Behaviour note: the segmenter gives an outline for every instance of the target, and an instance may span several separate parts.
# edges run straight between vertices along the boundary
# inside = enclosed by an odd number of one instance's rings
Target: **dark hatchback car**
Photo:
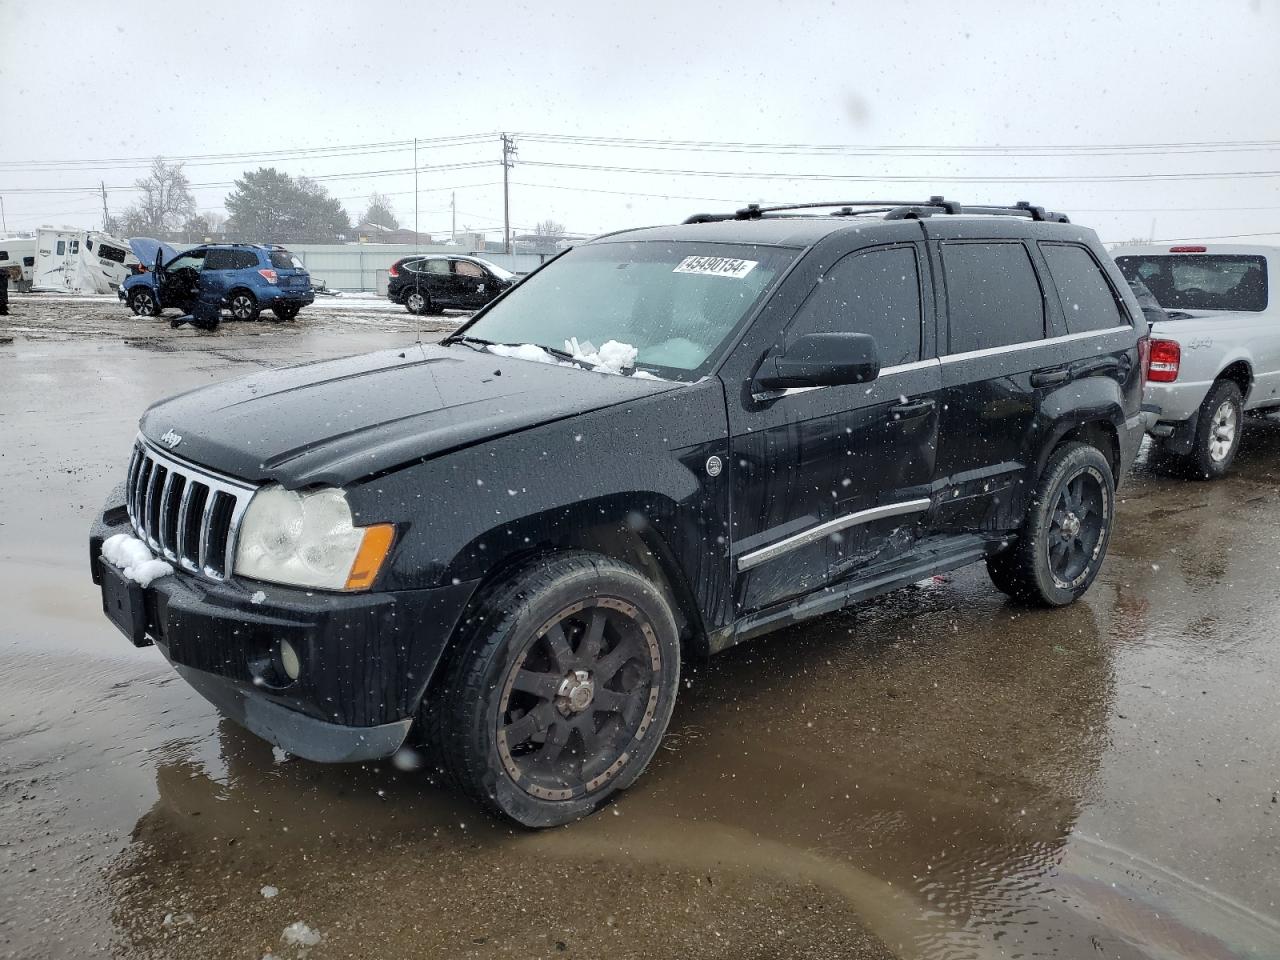
[[[167,256],[163,244],[159,248],[154,263],[148,271],[126,278],[119,295],[137,316],[158,316],[169,306],[190,314],[201,301],[211,306],[210,315],[214,317],[225,308],[235,320],[255,321],[263,309],[270,309],[279,320],[294,320],[302,308],[315,300],[309,273],[300,260],[284,247],[252,244],[215,244],[195,247],[174,256]]]
[[[1078,599],[1097,575],[1111,535],[1116,487],[1140,444],[1143,359],[1140,307],[1093,232],[1032,207],[978,208],[979,217],[938,198],[918,205],[842,208],[835,216],[753,209],[598,238],[559,256],[440,345],[420,345],[245,377],[157,403],[145,413],[125,478],[91,530],[90,555],[106,612],[137,645],[155,642],[184,678],[229,716],[291,753],[325,762],[427,754],[474,800],[527,826],[553,826],[586,815],[636,779],[653,756],[673,711],[683,657],[704,655],[965,564],[984,561],[997,588],[1025,602],[1057,607]],[[105,538],[134,534],[176,569],[144,589],[101,556]]]
[[[446,308],[469,310],[479,309],[516,284],[519,278],[514,274],[483,258],[466,256],[429,255],[402,258],[389,267],[388,299],[405,306],[411,314],[438,314]]]

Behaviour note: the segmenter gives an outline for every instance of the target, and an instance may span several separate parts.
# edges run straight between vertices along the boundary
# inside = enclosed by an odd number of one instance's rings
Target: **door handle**
[[[890,422],[898,422],[918,418],[932,413],[936,406],[936,402],[931,399],[922,399],[896,404],[889,407]]]
[[[1045,387],[1061,385],[1068,382],[1072,377],[1070,370],[1064,366],[1056,368],[1049,368],[1036,371],[1031,374],[1030,380],[1032,387]]]

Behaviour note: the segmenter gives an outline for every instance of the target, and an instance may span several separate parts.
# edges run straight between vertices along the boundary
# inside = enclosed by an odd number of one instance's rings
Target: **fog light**
[[[300,659],[294,647],[286,640],[280,640],[278,650],[280,665],[284,673],[290,681],[296,681],[299,677],[301,668]]]

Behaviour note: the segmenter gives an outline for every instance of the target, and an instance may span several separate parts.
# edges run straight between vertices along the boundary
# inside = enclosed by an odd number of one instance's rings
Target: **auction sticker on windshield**
[[[700,256],[686,257],[672,272],[720,276],[741,279],[757,266],[758,261],[733,258]]]

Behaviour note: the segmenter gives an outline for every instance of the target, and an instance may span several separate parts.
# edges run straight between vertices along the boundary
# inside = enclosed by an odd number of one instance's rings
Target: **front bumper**
[[[476,585],[467,582],[441,588],[353,594],[332,593],[256,583],[213,582],[179,571],[156,580],[145,590],[128,585],[137,601],[138,643],[154,642],[183,678],[225,715],[292,754],[321,762],[353,761],[389,756],[402,745],[455,627]],[[122,506],[113,503],[92,527],[89,546],[93,579],[103,589],[104,603],[120,592],[119,574],[100,558],[102,540],[116,533],[132,533]],[[278,671],[280,642],[286,639],[297,653],[303,669],[295,682]]]

